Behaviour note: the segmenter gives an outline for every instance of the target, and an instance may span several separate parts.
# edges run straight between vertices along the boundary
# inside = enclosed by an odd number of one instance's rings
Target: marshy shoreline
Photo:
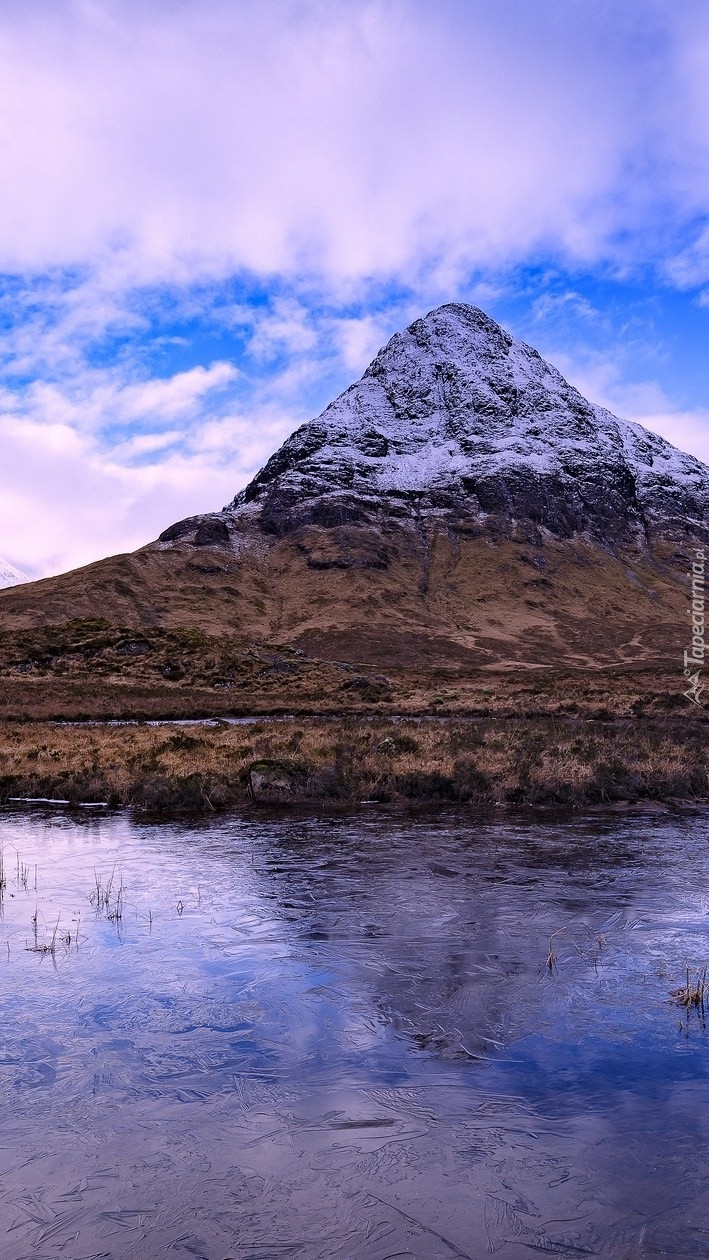
[[[114,807],[131,806],[148,813],[216,812],[244,804],[307,807],[358,805],[363,802],[418,807],[446,804],[484,808],[621,808],[666,805],[682,808],[709,804],[708,726],[698,718],[666,718],[611,721],[546,717],[449,718],[444,721],[380,716],[346,718],[293,716],[287,720],[265,717],[239,723],[75,724],[0,722],[0,803],[35,797],[78,804],[102,802]]]

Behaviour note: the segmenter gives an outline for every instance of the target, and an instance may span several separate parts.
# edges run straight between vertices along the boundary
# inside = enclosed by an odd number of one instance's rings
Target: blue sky
[[[3,179],[0,201],[0,554],[35,577],[146,543],[174,519],[226,503],[285,437],[355,378],[392,333],[442,301],[473,300],[552,361],[589,397],[649,426],[709,463],[709,8],[699,0],[440,0],[247,0],[6,0],[0,11],[0,139]]]

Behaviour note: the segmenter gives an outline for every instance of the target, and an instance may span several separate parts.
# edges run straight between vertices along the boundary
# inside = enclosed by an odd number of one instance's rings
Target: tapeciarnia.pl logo
[[[688,576],[691,582],[691,606],[688,610],[691,620],[692,635],[690,648],[683,651],[684,676],[689,682],[689,688],[682,693],[687,699],[696,704],[701,704],[700,696],[703,690],[700,679],[706,653],[705,633],[705,549],[698,549],[695,553],[695,558]]]

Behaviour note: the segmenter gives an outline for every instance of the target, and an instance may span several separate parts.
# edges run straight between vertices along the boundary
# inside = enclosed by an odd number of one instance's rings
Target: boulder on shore
[[[250,767],[248,779],[249,792],[254,802],[260,804],[288,804],[307,795],[309,776],[308,768],[298,763],[272,759],[263,759],[256,762]]]

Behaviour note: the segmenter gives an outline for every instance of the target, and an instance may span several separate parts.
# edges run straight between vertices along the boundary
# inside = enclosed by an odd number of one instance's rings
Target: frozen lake
[[[4,1260],[189,1257],[205,1260],[352,1257],[368,1260],[556,1256],[705,1258],[709,1249],[709,1048],[701,1011],[680,1007],[669,994],[709,959],[709,815],[478,822],[455,812],[412,818],[377,809],[329,818],[252,813],[203,821],[142,822],[134,818],[33,811],[0,813],[5,885],[0,925],[1,1041],[0,1253]]]

